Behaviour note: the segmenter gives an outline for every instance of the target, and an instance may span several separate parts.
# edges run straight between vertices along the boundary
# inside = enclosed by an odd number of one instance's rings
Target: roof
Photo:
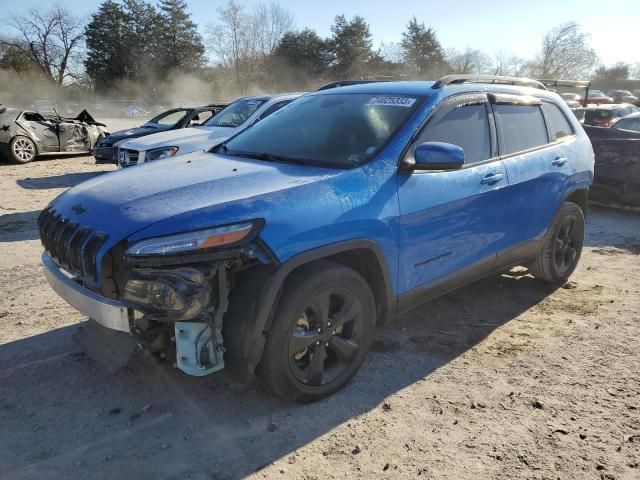
[[[551,91],[535,88],[502,84],[474,83],[451,84],[437,89],[432,88],[435,82],[431,81],[393,81],[391,82],[375,82],[332,88],[311,93],[311,95],[332,95],[344,93],[363,94],[382,94],[428,96],[442,99],[456,94],[478,92],[489,92],[536,96],[535,97],[558,100],[557,94]]]

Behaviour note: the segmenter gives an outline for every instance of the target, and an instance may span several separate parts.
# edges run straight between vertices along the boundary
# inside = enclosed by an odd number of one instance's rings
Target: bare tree
[[[285,34],[294,30],[295,26],[294,18],[292,13],[277,3],[271,3],[270,5],[260,4],[255,7],[250,17],[252,27],[251,32],[254,39],[254,47],[257,54],[264,56],[271,55],[274,51]]]
[[[225,69],[233,73],[236,82],[243,92],[246,88],[246,84],[253,50],[252,41],[249,30],[249,18],[242,5],[237,4],[234,0],[230,0],[226,7],[218,9],[219,20],[217,24],[211,24],[207,26],[207,44],[214,57],[215,61]]]
[[[450,69],[453,73],[472,74],[483,74],[492,73],[492,62],[490,57],[485,53],[480,50],[474,49],[467,47],[465,51],[459,52],[454,49],[448,50],[446,53],[446,60],[449,65]]]
[[[494,55],[494,75],[501,75],[514,76],[518,77],[527,75],[528,66],[526,61],[516,56],[506,49],[498,49]]]
[[[207,43],[214,60],[226,70],[232,73],[236,84],[243,92],[247,90],[250,81],[258,75],[270,76],[266,65],[266,60],[274,51],[285,34],[295,28],[292,14],[277,3],[257,5],[251,12],[247,12],[242,5],[237,4],[234,0],[230,0],[226,7],[218,9],[219,19],[218,23],[207,25]]]
[[[9,39],[0,40],[2,44],[26,55],[36,63],[44,75],[58,85],[62,85],[70,79],[77,80],[78,76],[75,68],[80,64],[79,53],[84,32],[84,27],[80,19],[74,16],[67,10],[60,6],[56,6],[44,13],[34,8],[25,16],[11,16],[9,24],[17,33],[17,37]]]
[[[570,22],[558,26],[551,30],[543,37],[542,48],[534,63],[534,73],[545,78],[587,78],[598,63],[597,55],[590,45],[590,35],[580,31],[578,23]]]

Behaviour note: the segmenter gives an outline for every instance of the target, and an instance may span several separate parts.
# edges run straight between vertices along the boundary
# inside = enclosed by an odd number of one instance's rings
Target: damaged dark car
[[[104,124],[95,121],[91,115],[84,109],[76,118],[67,118],[7,107],[0,105],[0,155],[9,160],[16,163],[27,163],[42,155],[61,154],[72,154],[89,153],[107,132]]]
[[[595,175],[589,198],[594,203],[610,206],[634,209],[640,209],[640,130],[640,113],[623,118],[610,128],[590,126],[584,126],[585,131],[591,140],[595,156]]]
[[[119,144],[127,140],[166,131],[198,126],[206,121],[227,106],[226,104],[210,104],[210,105],[199,107],[183,107],[171,109],[157,115],[139,127],[117,131],[105,136],[97,146],[94,151],[94,156],[97,163],[118,163],[117,153]]]

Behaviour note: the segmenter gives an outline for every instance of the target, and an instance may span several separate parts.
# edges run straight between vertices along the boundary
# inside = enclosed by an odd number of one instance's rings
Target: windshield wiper
[[[237,151],[229,149],[225,143],[222,143],[216,148],[215,153],[222,153],[227,155],[245,158],[262,160],[272,162],[281,162],[298,164],[303,165],[308,163],[303,159],[268,153],[260,153]]]
[[[297,164],[303,165],[307,163],[303,159],[274,154],[267,153],[263,152],[261,153],[245,152],[235,152],[230,155],[243,156],[241,157],[252,158],[272,162],[281,162]]]

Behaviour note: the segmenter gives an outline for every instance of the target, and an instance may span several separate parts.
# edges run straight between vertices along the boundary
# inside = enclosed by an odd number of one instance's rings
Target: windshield
[[[202,125],[209,127],[237,127],[241,125],[262,105],[268,100],[263,98],[259,99],[252,98],[254,99],[244,99],[234,102],[207,121]]]
[[[272,160],[293,161],[345,168],[349,168],[365,162],[376,154],[405,122],[418,105],[419,97],[395,95],[356,94],[326,94],[303,97],[278,111],[230,140],[222,148],[223,153]]]
[[[160,114],[148,121],[145,125],[157,128],[169,128],[174,126],[186,116],[189,110],[176,110],[178,111],[165,112]]]

